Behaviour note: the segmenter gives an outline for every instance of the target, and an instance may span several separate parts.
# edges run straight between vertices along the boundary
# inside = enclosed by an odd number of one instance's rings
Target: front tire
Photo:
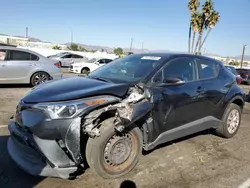
[[[231,103],[224,113],[222,121],[223,121],[222,125],[216,130],[217,134],[225,138],[231,138],[237,133],[240,126],[241,120],[242,109],[237,105],[233,103]]]
[[[101,136],[94,138],[89,138],[86,147],[86,158],[90,168],[94,169],[101,177],[106,178],[117,178],[125,175],[131,171],[136,165],[139,159],[140,154],[142,150],[142,135],[140,129],[137,127],[129,131],[122,133],[116,133],[114,127],[113,118],[109,118],[111,119],[104,120],[101,124],[100,130]]]
[[[85,67],[85,69],[84,67],[81,71],[81,74],[86,75],[88,75],[90,73],[90,69]]]

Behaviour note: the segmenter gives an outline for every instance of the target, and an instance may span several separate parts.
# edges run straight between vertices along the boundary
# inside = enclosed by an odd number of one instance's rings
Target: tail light
[[[60,62],[56,62],[58,63],[53,64],[59,68],[61,68],[61,66]]]

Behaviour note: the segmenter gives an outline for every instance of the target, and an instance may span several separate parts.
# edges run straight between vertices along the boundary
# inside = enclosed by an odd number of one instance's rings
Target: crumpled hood
[[[51,102],[70,100],[88,97],[100,95],[111,95],[123,98],[126,94],[129,88],[129,84],[121,84],[109,83],[89,78],[78,76],[69,77],[47,82],[36,87],[23,98],[23,101],[27,103]]]

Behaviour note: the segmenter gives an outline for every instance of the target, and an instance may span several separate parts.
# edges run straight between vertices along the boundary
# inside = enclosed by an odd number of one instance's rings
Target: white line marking
[[[250,188],[250,178],[248,179],[239,186],[237,187],[240,188]]]
[[[5,128],[9,126],[6,125],[0,125],[0,128]]]

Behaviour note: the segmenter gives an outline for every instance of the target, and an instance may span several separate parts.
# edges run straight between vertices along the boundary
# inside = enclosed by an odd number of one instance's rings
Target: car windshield
[[[98,59],[94,58],[92,58],[86,61],[89,63],[93,63]]]
[[[134,83],[138,82],[148,75],[152,70],[162,62],[162,57],[157,56],[147,55],[136,54],[134,55],[130,55],[123,58],[120,58],[113,61],[106,65],[99,68],[92,72],[89,76],[92,77],[97,77],[107,79],[105,80],[118,81],[128,83]]]
[[[226,68],[230,70],[233,74],[238,75],[238,74],[235,68],[230,66],[226,66]]]

